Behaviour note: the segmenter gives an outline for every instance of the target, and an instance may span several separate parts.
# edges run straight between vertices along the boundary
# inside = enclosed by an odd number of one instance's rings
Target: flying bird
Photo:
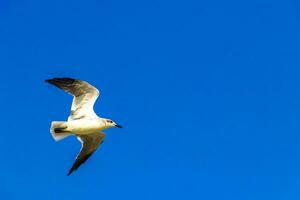
[[[84,81],[71,78],[52,78],[45,81],[63,90],[69,94],[73,96],[73,100],[71,108],[71,112],[69,116],[67,121],[52,121],[50,131],[55,141],[61,140],[71,135],[77,136],[78,140],[80,141],[82,146],[80,151],[76,158],[74,163],[68,172],[68,176],[74,171],[78,169],[80,165],[84,163],[97,149],[103,142],[106,135],[101,131],[112,127],[123,128],[110,119],[102,118],[98,117],[93,108],[95,102],[100,94],[97,88]]]

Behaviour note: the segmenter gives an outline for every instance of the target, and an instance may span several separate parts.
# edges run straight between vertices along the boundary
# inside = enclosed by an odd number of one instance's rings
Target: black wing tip
[[[69,171],[67,175],[67,176],[71,175],[74,171],[78,169],[80,166],[81,165],[94,153],[92,152],[86,155],[81,159],[80,160],[76,159],[73,165]]]
[[[51,80],[53,79],[46,79],[45,82],[51,83]]]
[[[44,81],[50,83],[61,82],[72,83],[76,81],[76,79],[72,78],[64,77],[60,77],[62,78],[57,78],[47,79]]]
[[[67,175],[68,176],[70,176],[74,170],[70,170]]]
[[[69,171],[67,175],[68,176],[72,174],[77,168],[73,165]]]

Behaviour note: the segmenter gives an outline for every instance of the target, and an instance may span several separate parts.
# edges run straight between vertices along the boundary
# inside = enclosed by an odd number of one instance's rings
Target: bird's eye
[[[108,123],[112,123],[112,120],[107,120]]]

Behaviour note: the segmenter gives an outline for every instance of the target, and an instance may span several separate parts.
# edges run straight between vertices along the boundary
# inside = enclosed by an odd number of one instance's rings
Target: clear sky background
[[[1,107],[0,122],[1,128],[0,151],[0,200],[28,199],[33,200],[73,199],[103,199],[158,200],[162,199],[249,200],[300,200],[300,3],[296,1],[257,0],[241,1],[236,0],[174,1],[169,0],[139,1],[121,1],[117,0],[103,1],[76,1],[0,0],[0,75]],[[70,177],[66,176],[80,148],[80,143],[74,138],[68,138],[56,144],[48,131],[52,120],[65,120],[69,113],[71,97],[51,85],[46,84],[43,80],[54,77],[72,77],[86,80],[98,87],[102,94],[94,109],[100,116],[111,118],[125,127],[106,131],[108,136],[100,149]]]

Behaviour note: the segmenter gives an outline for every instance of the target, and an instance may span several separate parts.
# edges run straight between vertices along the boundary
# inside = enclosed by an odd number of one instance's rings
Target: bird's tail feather
[[[66,130],[67,128],[66,122],[62,121],[53,121],[51,124],[51,126],[50,131],[55,141],[59,141],[65,138],[70,135],[72,134]]]

